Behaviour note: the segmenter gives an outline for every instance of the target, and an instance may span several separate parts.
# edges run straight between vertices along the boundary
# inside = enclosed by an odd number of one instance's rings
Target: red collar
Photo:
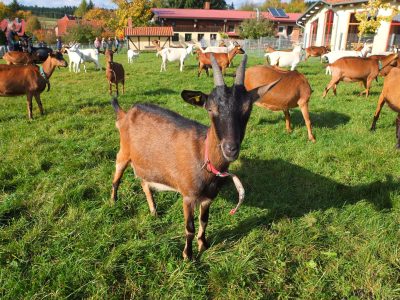
[[[221,172],[215,168],[209,159],[208,146],[208,136],[209,131],[207,131],[207,133],[205,143],[205,151],[204,162],[205,160],[204,166],[206,166],[207,170],[208,171],[219,177],[225,177],[233,175],[228,172]]]

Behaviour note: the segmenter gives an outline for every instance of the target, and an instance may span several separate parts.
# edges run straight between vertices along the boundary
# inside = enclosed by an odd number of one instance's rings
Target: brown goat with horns
[[[227,171],[230,164],[238,158],[241,143],[244,137],[246,127],[252,108],[253,103],[275,85],[279,80],[248,92],[244,89],[245,66],[248,57],[244,57],[238,69],[235,84],[230,88],[226,86],[220,69],[215,59],[211,56],[215,88],[208,95],[198,91],[189,91],[185,90],[180,94],[184,100],[190,104],[203,107],[207,110],[211,121],[212,126],[208,127],[170,111],[151,104],[137,104],[126,113],[121,109],[116,99],[111,102],[117,114],[116,125],[120,133],[120,149],[117,156],[116,165],[116,170],[113,181],[112,196],[113,201],[117,201],[117,192],[123,172],[130,163],[133,168],[136,176],[140,178],[142,187],[152,214],[156,216],[156,209],[151,190],[167,190],[179,192],[183,197],[183,207],[185,223],[186,241],[183,253],[185,259],[192,259],[192,243],[195,234],[194,211],[196,204],[200,206],[198,241],[199,253],[208,248],[205,232],[208,221],[210,204],[217,195],[223,182],[224,175],[231,175]]]

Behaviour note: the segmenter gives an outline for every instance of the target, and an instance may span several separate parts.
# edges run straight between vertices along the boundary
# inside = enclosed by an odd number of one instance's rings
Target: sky
[[[72,6],[77,6],[80,4],[81,0],[18,0],[19,3],[25,5],[34,5],[48,7]],[[96,6],[101,7],[109,8],[113,8],[114,6],[111,0],[92,0]],[[246,0],[227,0],[225,1],[229,4],[233,2],[235,6],[235,8],[237,8],[242,4],[246,2]],[[257,3],[259,4],[264,2],[264,0],[251,0],[253,1],[248,1],[250,2]],[[0,0],[6,4],[8,4],[13,0]]]

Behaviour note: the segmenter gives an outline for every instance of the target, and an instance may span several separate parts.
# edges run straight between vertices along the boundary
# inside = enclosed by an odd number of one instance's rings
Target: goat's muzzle
[[[221,146],[224,157],[230,162],[234,161],[238,158],[239,154],[240,147],[239,143],[231,142],[222,142]]]

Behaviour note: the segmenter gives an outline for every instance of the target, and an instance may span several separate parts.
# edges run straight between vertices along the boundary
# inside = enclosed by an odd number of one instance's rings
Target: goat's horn
[[[247,60],[247,54],[244,54],[241,62],[238,68],[237,68],[235,81],[235,85],[243,85],[244,83],[245,71]]]
[[[211,63],[213,71],[214,82],[215,86],[223,86],[225,85],[222,73],[220,68],[213,54],[210,54]]]

